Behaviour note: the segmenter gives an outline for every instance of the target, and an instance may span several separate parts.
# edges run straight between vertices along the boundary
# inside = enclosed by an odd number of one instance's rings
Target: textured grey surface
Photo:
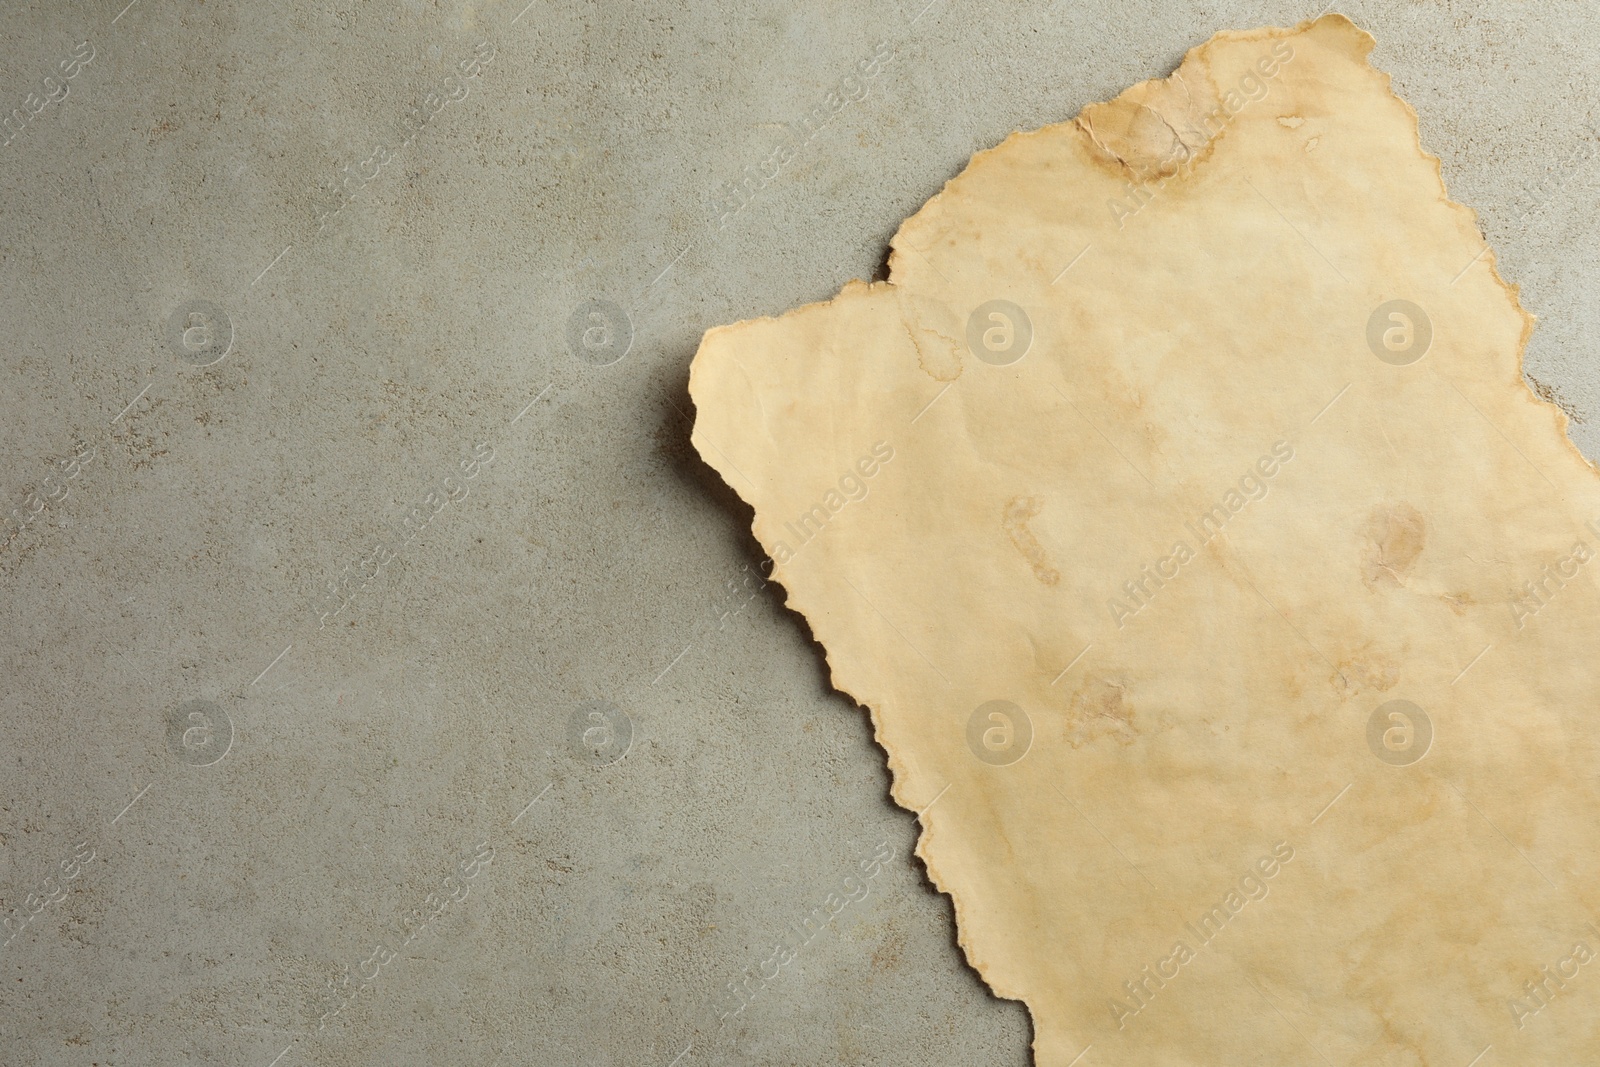
[[[913,817],[893,807],[864,715],[829,688],[820,652],[772,588],[759,588],[748,512],[688,448],[687,366],[704,328],[818,299],[879,270],[892,231],[977,150],[1161,74],[1217,29],[1293,23],[1316,12],[1289,4],[764,3],[280,2],[0,2],[0,90],[6,110],[55,97],[0,149],[0,514],[0,608],[0,1008],[0,1062],[7,1064],[236,1064],[1025,1064],[1027,1013],[988,994],[957,949],[951,911],[912,857]],[[1413,106],[1455,198],[1476,207],[1504,271],[1539,318],[1527,369],[1580,419],[1597,408],[1596,113],[1600,15],[1581,3],[1427,3],[1341,7],[1380,38],[1374,58]],[[625,308],[634,337],[622,360],[599,366],[568,351],[569,317],[592,299]],[[724,183],[772,169],[783,134],[842,84],[852,99],[724,224]],[[831,897],[839,914],[817,934],[795,934]],[[352,198],[318,223],[346,164]],[[756,998],[721,1026],[739,980]],[[402,148],[407,112],[434,112]],[[1593,455],[1595,425],[1576,422],[1573,437]]]

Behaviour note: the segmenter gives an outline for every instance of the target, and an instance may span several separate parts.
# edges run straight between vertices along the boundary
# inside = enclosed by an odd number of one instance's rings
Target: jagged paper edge
[[[1393,89],[1393,75],[1374,66],[1369,58],[1377,39],[1341,13],[1329,13],[1290,28],[1262,27],[1247,31],[1221,31],[1190,49],[1170,74],[1136,83],[1111,100],[1088,104],[1074,118],[1028,131],[1013,131],[996,146],[974,152],[965,167],[900,224],[890,242],[889,279],[872,283],[852,278],[833,299],[796,306],[775,316],[761,316],[707,329],[691,366],[689,393],[693,401],[696,375],[704,370],[699,353],[712,338],[759,323],[776,323],[884,289],[897,289],[896,276],[912,273],[902,247],[903,240],[943,198],[978,169],[1002,157],[1014,141],[1072,129],[1103,157],[1111,157],[1134,178],[1148,178],[1152,171],[1141,172],[1100,142],[1093,132],[1092,111],[1150,96],[1156,87],[1203,72],[1210,74],[1210,50],[1222,42],[1270,41],[1304,34],[1324,25],[1357,34],[1356,56],[1409,115],[1416,153],[1432,165],[1440,202],[1457,213],[1485,245],[1483,261],[1524,322],[1516,347],[1515,372],[1529,399],[1547,410],[1557,435],[1590,471],[1600,474],[1600,468],[1580,452],[1567,433],[1571,419],[1560,406],[1542,397],[1529,385],[1525,372],[1526,350],[1537,318],[1519,302],[1520,287],[1500,275],[1496,255],[1471,206],[1450,199],[1443,177],[1442,160],[1422,144],[1419,112]],[[890,796],[896,805],[918,816],[919,828],[915,851],[935,888],[951,899],[956,921],[957,942],[967,961],[996,996],[1025,1004],[1032,1020],[1033,1010],[1019,990],[1002,987],[989,973],[990,967],[967,937],[966,908],[959,893],[948,885],[930,854],[936,830],[935,817],[901,794],[910,773],[905,760],[885,743],[880,718],[885,699],[843,685],[827,642],[819,636],[801,591],[790,588],[775,576],[771,580],[785,589],[784,605],[801,616],[814,641],[822,648],[831,686],[867,710],[875,742],[884,753],[891,778]],[[732,462],[699,434],[698,404],[696,424],[690,438],[700,455],[755,512],[751,532],[766,551],[780,538],[763,536],[765,521],[753,500],[740,489]],[[1210,157],[1229,131],[1225,126],[1196,156],[1196,171]]]

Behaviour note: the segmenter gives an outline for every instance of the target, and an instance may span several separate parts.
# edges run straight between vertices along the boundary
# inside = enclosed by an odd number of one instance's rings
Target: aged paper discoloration
[[[1030,1006],[1040,1064],[1543,1064],[1600,1062],[1600,787],[1592,658],[1600,644],[1600,484],[1565,435],[1565,416],[1525,386],[1519,361],[1532,322],[1496,271],[1470,210],[1449,200],[1410,109],[1366,61],[1372,39],[1340,15],[1295,28],[1220,35],[1190,53],[1176,73],[979,155],[895,235],[889,283],[851,283],[831,302],[708,332],[692,368],[696,446],[749,503],[779,581],[825,648],[835,684],[869,708],[902,805],[923,812],[920,855],[955,904],[963,949],[993,990]],[[860,498],[827,504],[841,472],[878,455]]]

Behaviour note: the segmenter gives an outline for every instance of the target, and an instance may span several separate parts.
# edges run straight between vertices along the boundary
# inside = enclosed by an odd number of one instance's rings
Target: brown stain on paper
[[[1139,732],[1134,723],[1135,710],[1128,696],[1128,687],[1124,681],[1096,676],[1084,680],[1072,694],[1065,721],[1065,738],[1074,749],[1104,738],[1109,738],[1125,745],[1133,743]]]
[[[1363,579],[1369,587],[1384,584],[1396,587],[1401,586],[1427,543],[1427,523],[1421,512],[1404,501],[1372,509],[1366,526],[1362,573]]]
[[[1006,504],[1003,512],[1002,525],[1010,540],[1029,565],[1037,581],[1046,586],[1055,586],[1060,580],[1060,572],[1051,565],[1042,545],[1027,524],[1039,514],[1043,503],[1036,497],[1015,497]]]

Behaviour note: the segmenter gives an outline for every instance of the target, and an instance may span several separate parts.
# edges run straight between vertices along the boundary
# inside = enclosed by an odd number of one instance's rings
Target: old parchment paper
[[[888,283],[849,283],[834,301],[707,332],[692,369],[696,447],[750,504],[777,578],[825,648],[835,685],[869,707],[901,805],[921,813],[920,853],[937,885],[954,899],[963,950],[993,990],[1029,1005],[1041,1065],[1600,1064],[1600,850],[1595,685],[1600,498],[1595,473],[1565,437],[1565,416],[1524,387],[1519,357],[1533,322],[1498,275],[1470,210],[1449,200],[1410,109],[1366,61],[1372,38],[1338,15],[1295,28],[1222,34],[1190,52],[1177,72],[979,155],[895,235]]]

